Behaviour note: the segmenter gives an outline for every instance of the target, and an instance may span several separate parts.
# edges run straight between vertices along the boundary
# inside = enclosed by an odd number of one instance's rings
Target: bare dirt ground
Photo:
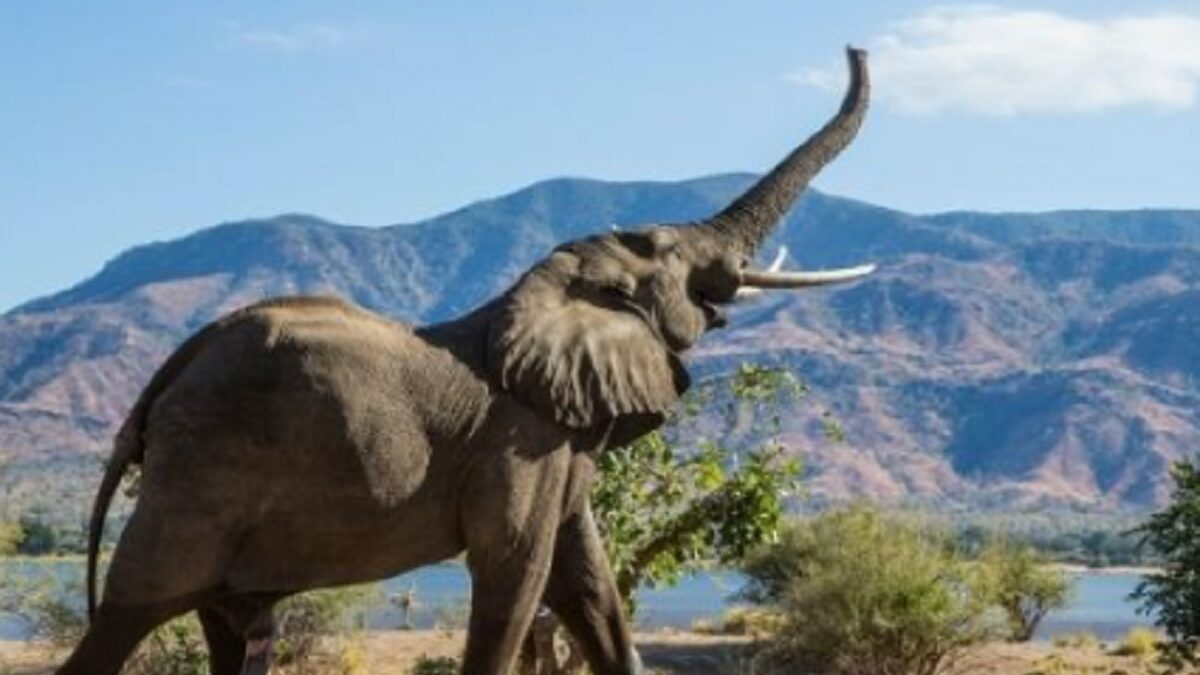
[[[992,644],[971,652],[951,672],[963,675],[1088,675],[1121,672],[1130,675],[1149,675],[1149,664],[1137,658],[1113,656],[1100,644],[1058,648],[1045,642],[1023,645]],[[637,634],[637,645],[650,671],[667,675],[739,675],[747,671],[738,668],[752,647],[750,638],[706,635],[688,632],[654,632]],[[368,633],[356,640],[353,646],[361,673],[375,675],[407,675],[419,657],[453,657],[460,653],[464,637],[461,631],[385,631]],[[44,645],[15,642],[0,642],[0,675],[39,675],[50,673],[61,656],[54,654]]]

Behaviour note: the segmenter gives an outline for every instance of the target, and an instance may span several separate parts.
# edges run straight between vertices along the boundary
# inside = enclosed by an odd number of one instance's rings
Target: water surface
[[[396,602],[406,594],[414,600],[407,619],[411,626],[419,628],[464,625],[470,595],[470,579],[464,567],[458,564],[443,564],[428,567],[380,583],[378,598],[362,610],[360,619],[368,629],[398,628],[406,621]],[[1087,631],[1106,641],[1120,639],[1131,627],[1152,625],[1151,619],[1136,612],[1136,605],[1127,598],[1141,579],[1139,575],[1084,572],[1073,576],[1075,583],[1074,592],[1067,606],[1048,615],[1039,628],[1036,638],[1045,640],[1061,634]],[[698,620],[718,617],[737,602],[732,597],[745,581],[737,572],[717,571],[689,577],[673,588],[645,588],[639,595],[638,627],[649,629],[665,627],[686,628]],[[30,579],[53,579],[56,590],[78,607],[83,603],[82,577],[83,565],[77,560],[56,561],[21,561],[5,563],[0,571]],[[30,628],[14,617],[0,614],[0,640],[23,639]]]

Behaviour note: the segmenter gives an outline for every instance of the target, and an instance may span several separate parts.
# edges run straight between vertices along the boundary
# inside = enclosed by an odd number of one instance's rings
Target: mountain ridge
[[[719,374],[747,359],[793,367],[814,386],[811,400],[790,415],[784,439],[810,460],[810,490],[816,505],[863,497],[967,508],[1143,509],[1162,502],[1168,463],[1200,447],[1200,351],[1187,342],[1200,293],[1200,213],[1179,210],[1065,211],[1031,214],[950,213],[918,215],[809,191],[763,249],[789,246],[789,266],[823,267],[878,261],[881,270],[865,282],[834,290],[772,296],[737,310],[731,329],[707,337],[691,359],[697,374]],[[221,313],[271,294],[335,293],[400,320],[432,323],[464,312],[507,287],[526,267],[563,241],[618,226],[695,220],[713,213],[754,179],[752,174],[725,174],[678,182],[553,179],[414,223],[365,228],[298,214],[223,223],[176,239],[129,248],[83,282],[0,314],[0,451],[14,460],[9,494],[66,500],[84,503],[92,485],[52,487],[55,472],[89,477],[115,425],[152,370],[182,338]],[[815,434],[825,411],[842,418],[849,442],[829,445]]]

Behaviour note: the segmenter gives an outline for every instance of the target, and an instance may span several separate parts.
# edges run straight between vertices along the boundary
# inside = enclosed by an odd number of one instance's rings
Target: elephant
[[[186,340],[155,372],[117,433],[96,497],[87,540],[88,630],[57,672],[61,675],[115,675],[143,637],[172,617],[196,611],[209,649],[212,675],[262,675],[270,668],[275,630],[272,608],[281,598],[310,589],[373,581],[464,554],[473,589],[462,672],[468,675],[509,674],[538,605],[550,608],[569,630],[597,675],[631,675],[642,670],[588,500],[597,454],[626,444],[663,424],[671,407],[690,386],[683,355],[706,332],[727,324],[727,306],[756,289],[809,287],[861,279],[873,266],[807,272],[752,268],[751,258],[817,172],[851,143],[864,119],[870,95],[865,51],[847,48],[851,81],[840,108],[824,126],[724,209],[708,219],[611,231],[561,245],[523,274],[507,291],[457,319],[420,327],[405,325],[336,298],[299,296],[266,300],[224,315]],[[97,606],[97,555],[107,511],[124,473],[135,463],[142,467],[138,497],[111,559],[101,600]]]

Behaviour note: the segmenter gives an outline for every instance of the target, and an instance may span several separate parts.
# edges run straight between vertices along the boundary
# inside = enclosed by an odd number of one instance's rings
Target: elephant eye
[[[632,292],[628,288],[618,285],[606,286],[604,290],[609,294],[618,298],[627,299],[632,297]]]
[[[635,293],[637,284],[632,276],[623,275],[603,285],[602,289],[604,292],[622,299],[631,299]]]

